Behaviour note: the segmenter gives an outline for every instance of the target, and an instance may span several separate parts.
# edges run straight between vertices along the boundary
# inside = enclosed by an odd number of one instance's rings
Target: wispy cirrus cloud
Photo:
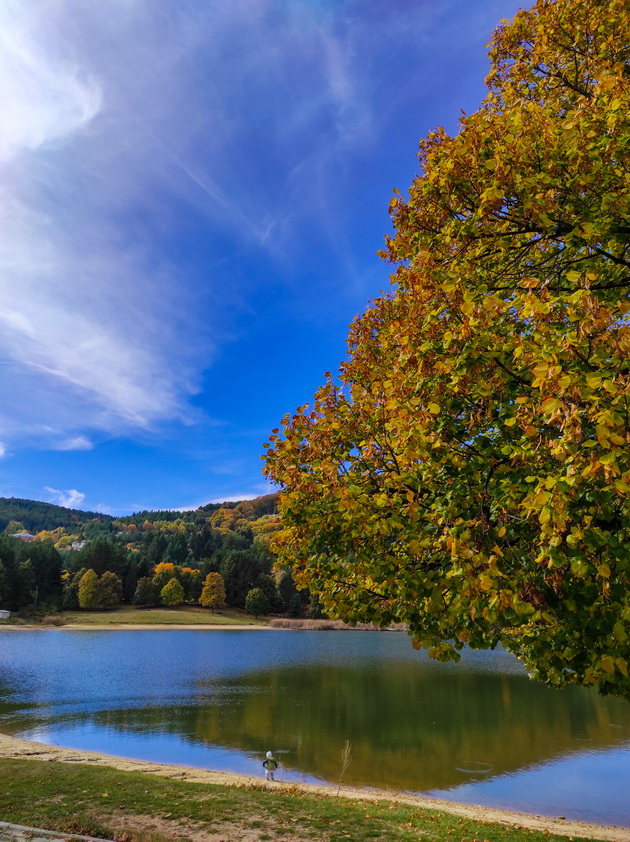
[[[0,295],[0,351],[10,363],[0,371],[6,401],[0,410],[0,432],[9,440],[25,440],[60,449],[94,430],[123,435],[168,421],[191,421],[195,416],[188,403],[218,344],[226,339],[223,315],[247,301],[245,290],[226,290],[222,276],[206,274],[204,262],[194,267],[177,241],[185,214],[196,214],[208,238],[209,266],[227,249],[268,248],[279,253],[288,242],[291,213],[289,160],[309,156],[309,149],[289,153],[299,135],[313,129],[328,114],[334,116],[333,134],[340,137],[358,122],[366,125],[366,110],[357,106],[343,48],[331,24],[302,6],[273,1],[239,0],[224,6],[204,6],[184,15],[169,3],[113,1],[86,5],[76,0],[8,0],[0,9],[0,156],[6,164],[0,182],[6,199],[0,211]]]
[[[432,27],[447,20],[457,3],[365,4],[359,15],[353,2],[294,2],[290,0],[232,0],[228,3],[174,4],[165,0],[47,0],[6,0],[0,6],[0,176],[0,353],[7,364],[0,366],[0,434],[6,442],[28,442],[55,449],[72,449],[67,442],[97,441],[100,435],[143,435],[169,424],[190,425],[202,416],[193,399],[221,346],[234,339],[239,314],[247,311],[275,273],[233,272],[237,256],[252,253],[269,267],[299,265],[308,249],[329,250],[349,280],[361,277],[353,259],[347,223],[354,210],[345,171],[388,130],[387,115],[391,104],[425,81],[417,44],[430,53]],[[298,271],[284,273],[302,312],[325,308],[324,295],[311,296]],[[400,56],[414,56],[413,71],[401,79]]]

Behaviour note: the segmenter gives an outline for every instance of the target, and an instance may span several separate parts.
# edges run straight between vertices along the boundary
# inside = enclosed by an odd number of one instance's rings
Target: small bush
[[[65,620],[63,616],[59,614],[50,614],[42,617],[41,622],[43,625],[60,626],[65,625]]]

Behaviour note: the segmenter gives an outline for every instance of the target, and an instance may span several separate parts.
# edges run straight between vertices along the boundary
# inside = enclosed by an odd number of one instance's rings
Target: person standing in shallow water
[[[266,776],[266,780],[275,780],[274,775],[275,772],[278,767],[278,764],[273,755],[271,751],[266,752],[266,758],[263,762],[263,767],[265,768]]]

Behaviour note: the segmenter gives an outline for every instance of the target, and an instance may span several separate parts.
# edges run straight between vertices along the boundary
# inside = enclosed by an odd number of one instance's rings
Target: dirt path
[[[411,804],[418,807],[442,811],[476,820],[501,823],[548,832],[552,834],[581,837],[608,842],[630,842],[630,828],[594,825],[573,821],[509,811],[475,805],[461,804],[403,794],[343,787],[340,792],[343,797],[364,800],[385,800]],[[121,770],[138,772],[203,783],[234,785],[260,784],[262,779],[247,776],[188,767],[146,762],[86,751],[64,748],[25,740],[0,733],[0,757],[67,762],[77,762],[111,767]],[[337,788],[311,785],[300,785],[304,790],[333,795]],[[283,787],[283,783],[276,783],[269,786]]]

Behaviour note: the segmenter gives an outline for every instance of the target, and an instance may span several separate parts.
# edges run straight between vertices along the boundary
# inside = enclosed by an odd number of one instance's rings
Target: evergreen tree
[[[160,590],[151,577],[143,577],[138,581],[133,600],[134,604],[143,606],[154,605],[160,603]]]
[[[201,571],[187,567],[181,569],[181,578],[178,578],[184,589],[185,601],[190,602],[197,602],[202,591],[203,583],[203,577]]]
[[[261,589],[267,598],[269,608],[269,612],[279,612],[281,609],[281,602],[276,583],[272,575],[265,574],[260,574],[256,581],[256,586]]]
[[[123,547],[107,538],[102,537],[91,541],[77,554],[76,564],[92,569],[99,576],[108,570],[120,576],[124,576],[128,563],[127,552]]]
[[[62,595],[62,581],[61,576],[63,564],[61,556],[50,540],[39,542],[20,542],[16,551],[16,559],[20,562],[30,560],[33,576],[33,600],[34,604],[46,602],[60,602]]]
[[[36,582],[35,572],[31,560],[27,560],[19,562],[18,566],[16,582],[15,596],[18,608],[36,606],[38,597],[38,590]]]
[[[63,592],[62,605],[64,610],[76,610],[80,608],[79,597],[79,587],[81,579],[87,571],[87,568],[82,568],[72,575],[68,574],[65,583]]]

